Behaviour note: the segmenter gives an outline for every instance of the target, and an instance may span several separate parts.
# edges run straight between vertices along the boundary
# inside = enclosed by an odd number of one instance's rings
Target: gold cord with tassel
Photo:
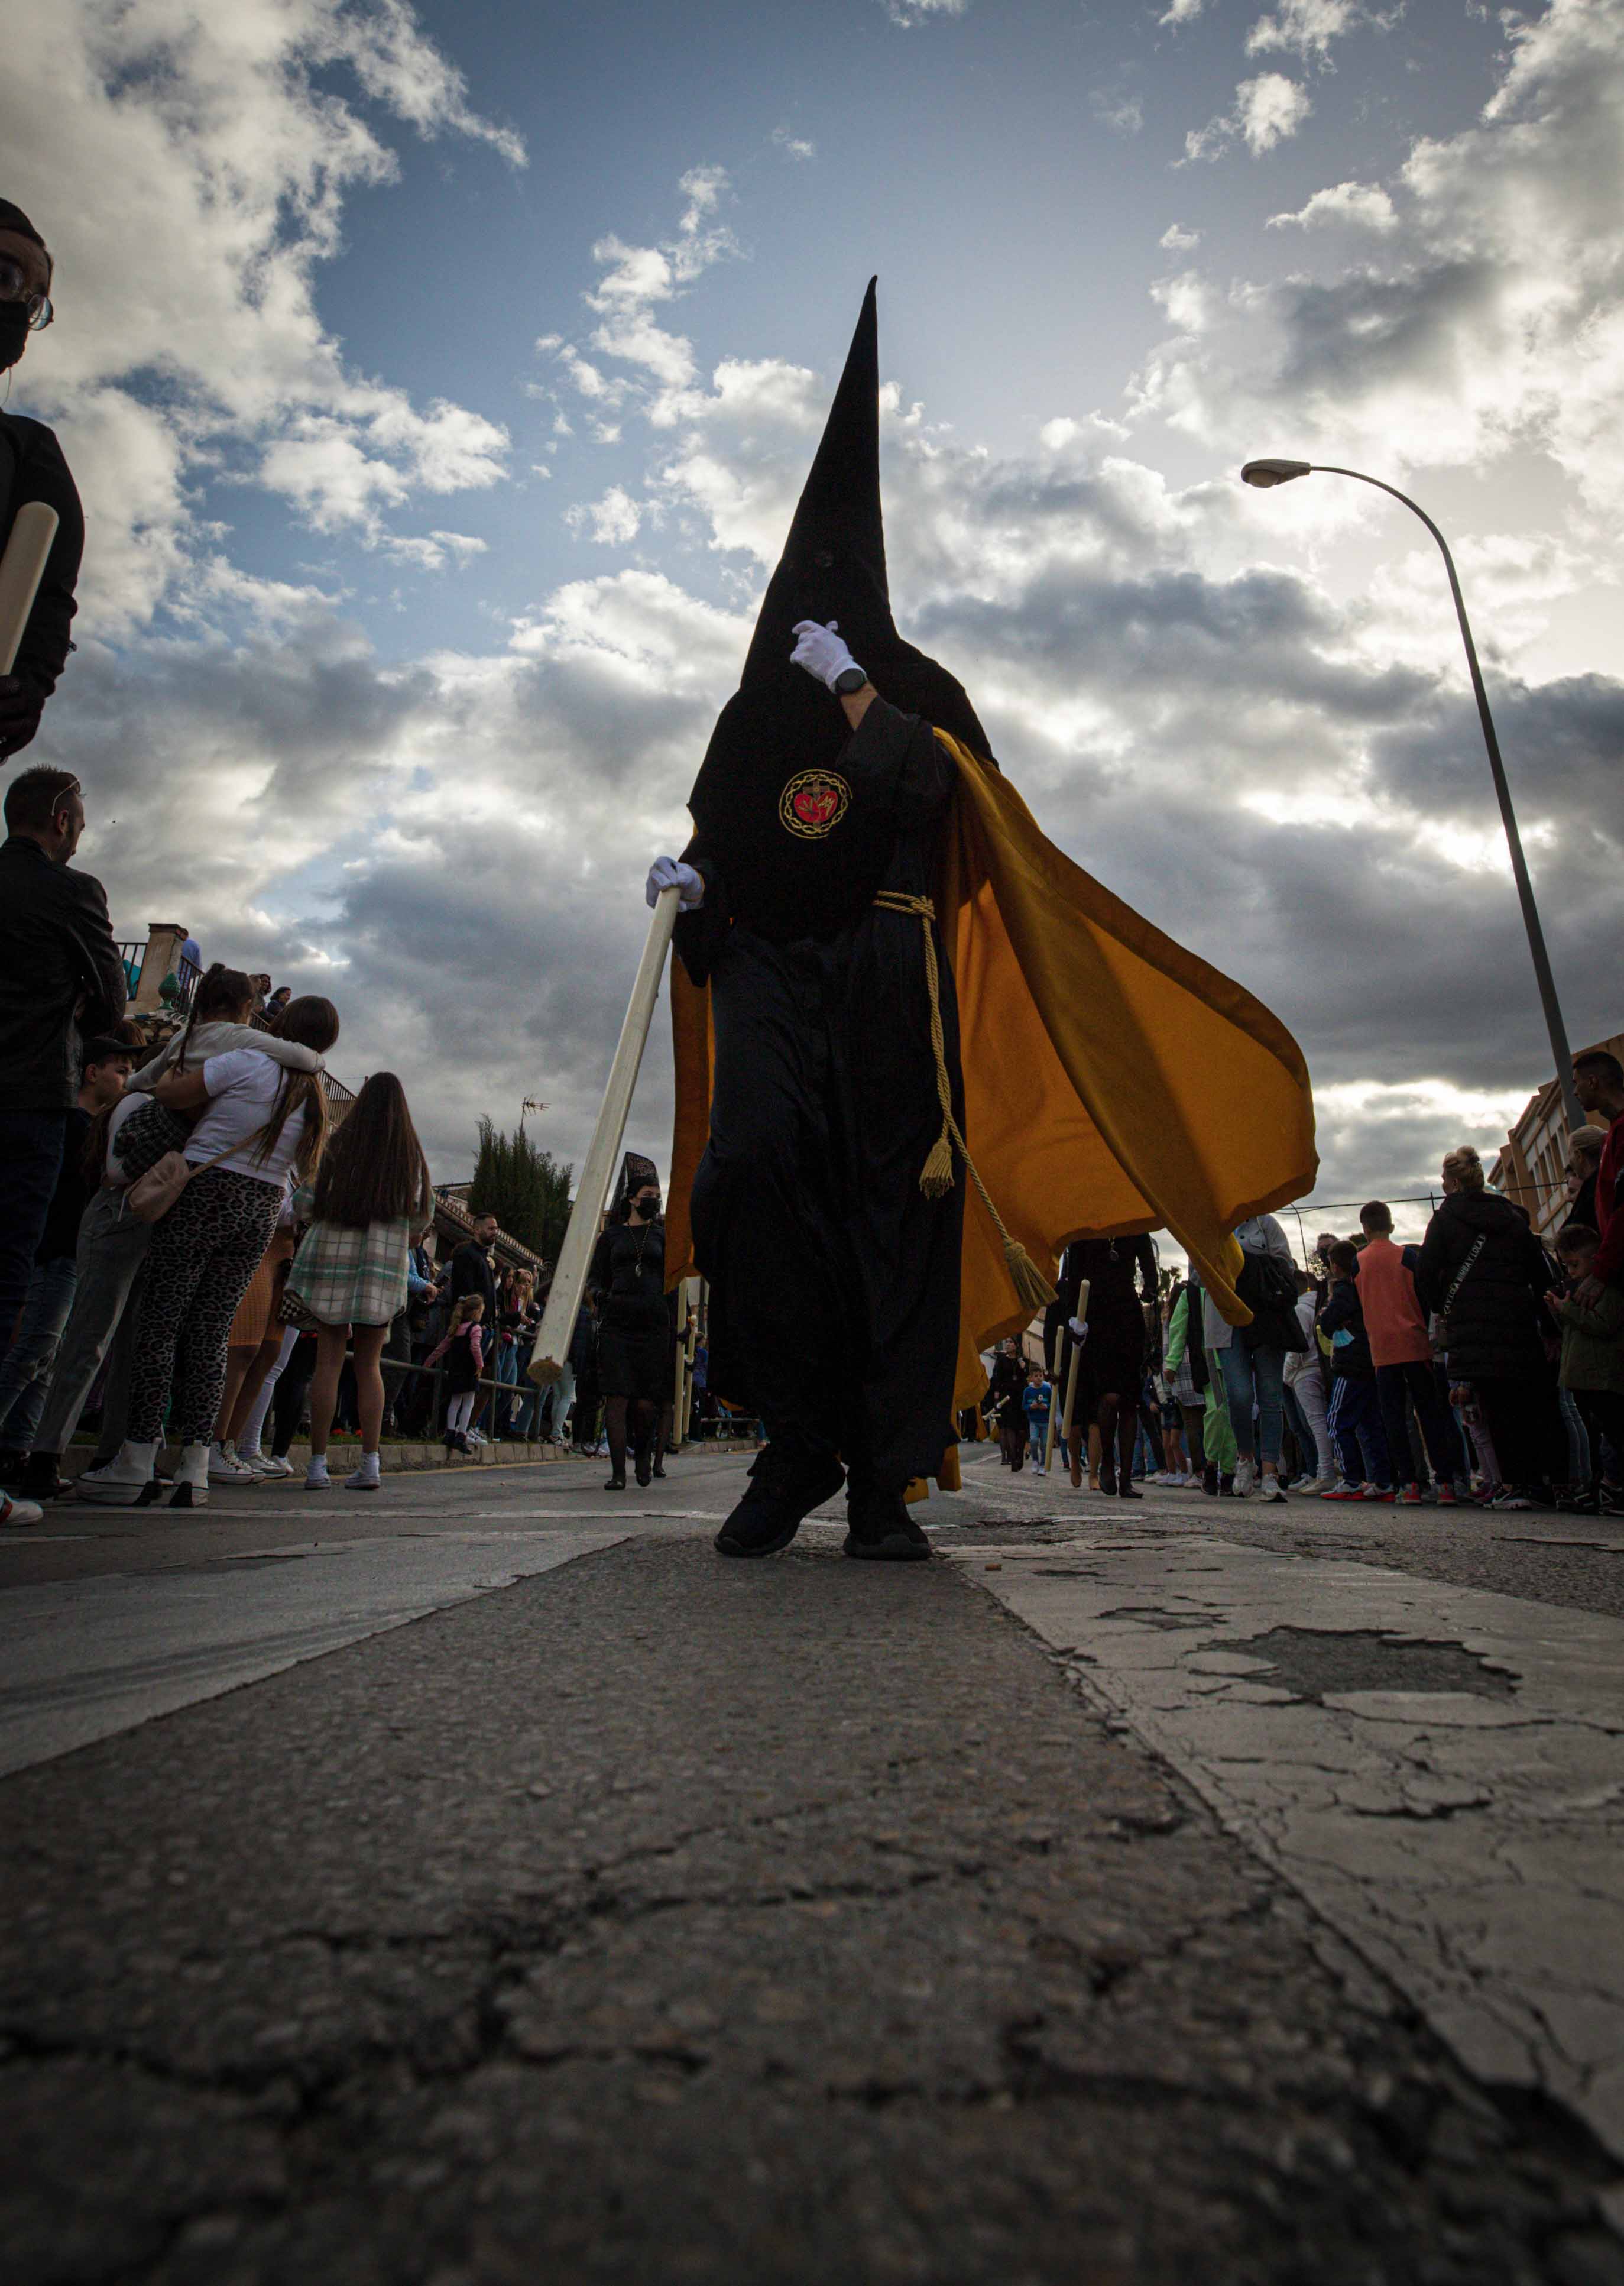
[[[1008,1232],[975,1166],[953,1114],[941,1006],[939,972],[933,926],[936,915],[933,900],[907,893],[882,891],[873,900],[879,909],[919,918],[923,931],[932,1043],[935,1059],[937,1091],[942,1115],[942,1129],[921,1171],[918,1186],[926,1197],[941,1197],[953,1186],[952,1148],[956,1147],[1002,1242],[1005,1261],[1018,1299],[1033,1312],[1055,1301],[1057,1294],[1021,1243]]]

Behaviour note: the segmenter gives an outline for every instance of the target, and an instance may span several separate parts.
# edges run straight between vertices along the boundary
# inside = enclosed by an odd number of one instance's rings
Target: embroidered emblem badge
[[[784,787],[780,802],[780,821],[789,832],[806,839],[824,839],[841,819],[851,803],[851,791],[847,782],[835,773],[816,769],[795,776]]]

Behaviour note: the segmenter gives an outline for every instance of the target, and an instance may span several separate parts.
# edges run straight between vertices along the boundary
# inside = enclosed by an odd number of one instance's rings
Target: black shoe
[[[657,1479],[664,1479],[666,1474],[663,1462],[657,1462],[653,1467],[651,1472],[652,1477]]]
[[[1207,1464],[1202,1471],[1202,1488],[1206,1496],[1217,1496],[1219,1489],[1219,1473],[1216,1464]]]
[[[1102,1494],[1116,1495],[1118,1488],[1115,1465],[1102,1462],[1100,1470],[1100,1489]]]
[[[603,1489],[607,1492],[624,1491],[627,1486],[627,1478],[623,1473],[612,1474],[604,1483]]]
[[[42,1451],[28,1455],[21,1475],[20,1489],[23,1497],[40,1502],[57,1499],[71,1490],[71,1484],[60,1476],[58,1464],[59,1456],[57,1453]]]
[[[646,1487],[651,1479],[653,1470],[649,1454],[645,1452],[635,1454],[635,1473],[638,1486]]]
[[[713,1543],[718,1553],[728,1557],[755,1557],[775,1554],[788,1546],[805,1517],[840,1491],[846,1478],[832,1451],[796,1450],[769,1443],[753,1463],[749,1488],[720,1530]]]
[[[21,1485],[28,1457],[25,1451],[16,1448],[0,1449],[0,1484],[9,1488],[18,1488]]]
[[[895,1561],[929,1560],[930,1550],[926,1533],[911,1516],[901,1492],[886,1493],[871,1486],[855,1492],[847,1484],[847,1533],[842,1553],[851,1557]]]
[[[1124,1478],[1116,1487],[1117,1497],[1139,1501],[1143,1498],[1143,1494],[1131,1478]]]
[[[1233,1472],[1224,1472],[1219,1478],[1218,1491],[1221,1497],[1235,1497],[1234,1476]]]

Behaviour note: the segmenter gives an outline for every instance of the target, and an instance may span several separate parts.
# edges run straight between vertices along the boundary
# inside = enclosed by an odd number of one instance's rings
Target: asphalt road
[[[0,1932],[0,2272],[10,2281],[284,2282],[930,2281],[1446,2286],[1490,2281],[1624,2286],[1620,1857],[1623,1536],[1548,1518],[1094,1497],[974,1462],[965,1492],[926,1510],[942,1561],[895,1568],[845,1562],[832,1511],[769,1564],[724,1565],[707,1546],[744,1464],[688,1456],[647,1494],[603,1494],[601,1465],[387,1478],[377,1496],[233,1489],[193,1516],[53,1508],[43,1533],[0,1545],[0,1833],[8,1907]]]

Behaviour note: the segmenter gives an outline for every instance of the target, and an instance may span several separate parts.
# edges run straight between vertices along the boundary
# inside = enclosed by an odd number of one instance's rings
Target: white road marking
[[[192,1567],[11,1588],[0,1601],[0,1774],[31,1765],[540,1573],[624,1540],[621,1532],[429,1533],[262,1549],[251,1558],[207,1559]]]
[[[1624,1624],[1613,1618],[1455,1586],[1350,1560],[1288,1556],[1183,1532],[1134,1545],[1085,1533],[1055,1545],[953,1549],[970,1576],[1063,1654],[1074,1676],[1192,1784],[1223,1820],[1415,2000],[1472,2072],[1489,2081],[1543,2087],[1572,2107],[1614,2155],[1624,2159]],[[1269,1657],[1239,1648],[1277,1629],[1281,1657],[1402,1676],[1406,1645],[1446,1646],[1423,1655],[1466,1677],[1467,1689],[1325,1687],[1321,1704]]]

